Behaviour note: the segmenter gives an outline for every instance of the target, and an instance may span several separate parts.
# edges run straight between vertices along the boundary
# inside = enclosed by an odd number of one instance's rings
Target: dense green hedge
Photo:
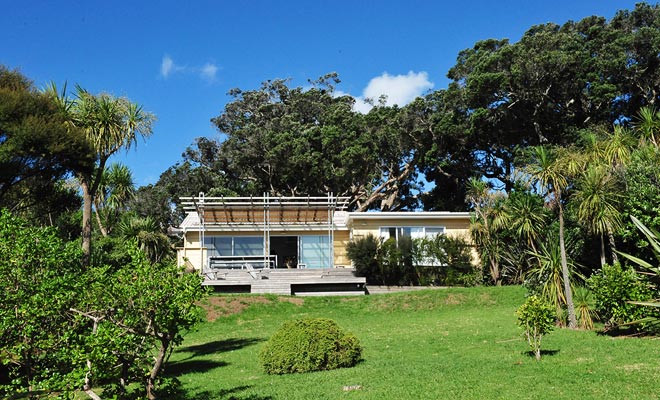
[[[260,353],[260,361],[266,372],[270,374],[280,374],[326,370],[354,366],[360,359],[362,349],[357,338],[352,334],[346,332],[332,320],[322,318],[289,320],[273,335],[265,345]]]

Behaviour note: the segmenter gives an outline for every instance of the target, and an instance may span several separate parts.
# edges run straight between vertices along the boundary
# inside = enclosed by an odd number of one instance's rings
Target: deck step
[[[287,295],[293,294],[295,285],[295,294],[312,296],[331,295],[360,295],[365,293],[363,289],[367,279],[354,276],[354,269],[344,268],[328,268],[326,269],[256,269],[252,271],[240,269],[232,269],[216,270],[215,279],[207,279],[202,284],[206,286],[212,286],[220,290],[225,286],[229,291],[233,287],[243,287],[253,293],[267,293]]]
[[[309,296],[307,297],[316,296],[356,296],[365,295],[365,291],[334,291],[312,292],[299,292],[301,291],[295,293],[296,296]]]

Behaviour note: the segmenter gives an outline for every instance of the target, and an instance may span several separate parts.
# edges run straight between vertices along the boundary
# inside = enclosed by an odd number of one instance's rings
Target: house
[[[307,294],[325,293],[364,294],[365,278],[354,276],[346,251],[348,241],[371,234],[385,239],[407,235],[413,238],[438,235],[467,235],[471,213],[437,212],[347,212],[349,198],[329,195],[321,197],[206,197],[201,193],[196,197],[181,198],[188,213],[180,228],[184,244],[177,250],[178,263],[200,271],[206,278],[204,284],[222,289],[256,293]]]

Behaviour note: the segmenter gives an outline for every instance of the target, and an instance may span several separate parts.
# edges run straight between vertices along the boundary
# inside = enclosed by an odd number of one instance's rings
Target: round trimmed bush
[[[283,324],[281,328],[271,337],[262,349],[259,356],[262,365],[268,374],[281,374],[327,370],[354,366],[360,359],[362,349],[357,338],[352,334],[345,331],[332,320],[323,318],[309,318],[289,321]]]

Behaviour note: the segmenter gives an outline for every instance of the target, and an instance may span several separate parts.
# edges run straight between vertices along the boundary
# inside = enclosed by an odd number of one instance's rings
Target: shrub
[[[413,262],[413,240],[408,236],[403,236],[396,240],[391,238],[384,241],[379,248],[378,256],[378,260],[380,268],[380,276],[383,284],[390,285],[410,285],[419,284]]]
[[[382,241],[372,235],[368,235],[350,242],[347,246],[347,254],[356,269],[356,275],[367,277],[367,283],[389,285],[453,285],[460,284],[468,286],[474,285],[481,281],[481,275],[472,264],[472,248],[464,238],[439,235],[435,237],[419,238],[413,239],[409,236],[402,236],[397,239],[392,238]]]
[[[644,317],[649,310],[642,306],[628,303],[632,301],[646,301],[652,298],[651,293],[647,285],[632,268],[626,268],[617,263],[611,266],[607,264],[588,279],[588,284],[594,295],[595,311],[609,327],[635,321]]]
[[[321,318],[308,318],[285,322],[279,330],[270,338],[261,351],[259,356],[262,366],[268,374],[283,374],[327,370],[354,366],[360,359],[362,349],[357,338],[352,334],[344,331],[333,320]]]
[[[366,236],[359,238],[348,243],[346,249],[348,257],[352,262],[356,270],[356,275],[359,276],[366,277],[369,283],[381,283],[379,282],[375,282],[377,276],[379,276],[379,264],[377,258],[379,243],[379,239],[370,234]]]
[[[531,295],[526,301],[516,312],[518,323],[524,330],[523,334],[527,340],[529,345],[538,361],[541,357],[541,341],[543,336],[554,329],[556,318],[555,308],[542,300],[537,295]]]
[[[575,286],[573,293],[573,297],[576,314],[578,325],[580,328],[589,330],[593,329],[593,320],[596,315],[594,308],[595,303],[593,294],[589,288],[581,286]]]
[[[414,259],[420,284],[426,284],[445,285],[449,286],[456,285],[475,286],[481,279],[479,272],[472,263],[472,248],[465,238],[442,235],[438,235],[434,237],[419,238],[414,240]]]

